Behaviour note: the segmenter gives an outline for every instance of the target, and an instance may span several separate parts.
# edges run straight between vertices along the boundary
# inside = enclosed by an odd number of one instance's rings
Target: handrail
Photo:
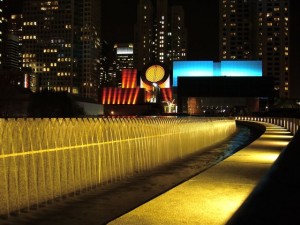
[[[226,225],[261,225],[270,224],[274,225],[278,224],[279,225],[300,224],[300,217],[299,210],[300,196],[299,192],[300,188],[300,166],[299,162],[300,154],[299,148],[300,144],[300,129],[295,134],[293,139],[283,151],[268,172],[242,205],[236,212]],[[278,120],[282,123],[283,122],[288,125],[288,123],[283,120]]]
[[[285,128],[290,131],[293,135],[295,135],[300,125],[300,119],[295,118],[291,118],[269,117],[262,117],[244,116],[239,116],[235,118],[238,120],[248,120],[253,121],[264,122],[273,124],[284,127]]]

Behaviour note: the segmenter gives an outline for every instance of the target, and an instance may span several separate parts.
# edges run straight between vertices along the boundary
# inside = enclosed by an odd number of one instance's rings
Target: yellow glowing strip
[[[84,147],[98,146],[101,145],[116,143],[124,142],[141,139],[152,138],[167,136],[177,134],[186,133],[184,132],[178,132],[176,133],[171,133],[160,135],[155,135],[143,137],[134,138],[126,139],[111,141],[103,142],[99,143],[95,143],[80,145],[65,147],[61,147],[49,149],[35,150],[29,152],[13,153],[4,155],[0,155],[0,159],[1,159],[18,156],[23,156],[30,155],[39,154],[47,152],[52,152],[66,150],[76,149]]]

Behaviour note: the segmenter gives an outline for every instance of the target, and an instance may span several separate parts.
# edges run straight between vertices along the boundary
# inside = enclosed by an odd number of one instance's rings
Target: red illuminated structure
[[[135,69],[123,69],[122,72],[122,88],[114,87],[106,87],[102,89],[102,95],[101,101],[103,105],[134,105],[139,103],[143,103],[144,102],[139,99],[143,98],[143,92],[144,92],[141,88],[137,87],[137,70]]]
[[[158,112],[165,108],[161,104],[169,104],[174,102],[172,93],[172,89],[170,86],[170,75],[163,65],[157,64],[148,66],[139,77],[136,69],[122,69],[122,83],[121,87],[104,87],[101,91],[101,104],[105,105],[104,110],[105,114],[114,115],[133,115],[144,114],[154,109]],[[163,110],[167,113],[171,110]],[[140,81],[140,85],[138,85],[138,81]]]
[[[138,99],[139,95],[141,92],[140,88],[122,88],[106,87],[108,88],[103,88],[102,95],[102,104],[107,105],[105,104],[128,105],[133,105],[137,104]]]
[[[122,72],[122,88],[136,88],[137,86],[137,70],[135,69],[123,69]]]
[[[162,88],[161,91],[161,100],[164,102],[172,102],[173,98],[172,89],[170,88]]]

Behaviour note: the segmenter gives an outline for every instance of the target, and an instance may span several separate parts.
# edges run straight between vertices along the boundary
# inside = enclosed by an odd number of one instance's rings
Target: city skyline
[[[203,59],[217,60],[218,58],[218,0],[213,0],[202,2],[195,0],[174,0],[169,1],[169,5],[182,5],[185,12],[186,21],[185,21],[188,33],[187,38],[188,59],[191,60],[205,60]],[[129,43],[134,41],[134,26],[137,20],[137,6],[138,0],[111,0],[109,1],[102,1],[102,11],[100,15],[102,20],[101,30],[102,40],[108,41],[112,51],[115,43]],[[22,13],[22,4],[24,0],[9,0],[8,3],[10,13]],[[113,30],[111,28],[119,28]]]
[[[100,47],[100,41],[106,41],[108,45],[108,51],[113,52],[113,46],[117,43],[134,43],[135,66],[139,71],[143,71],[143,67],[151,63],[160,62],[172,65],[172,60],[208,60],[219,61],[223,59],[259,59],[263,61],[263,74],[274,78],[275,90],[281,90],[280,97],[290,97],[288,93],[290,84],[288,71],[294,68],[299,57],[295,49],[299,49],[299,45],[296,40],[295,24],[299,23],[298,18],[294,13],[290,13],[290,8],[294,9],[298,2],[290,0],[282,1],[269,1],[213,0],[209,4],[193,0],[184,1],[180,0],[173,1],[135,0],[113,0],[111,1],[102,1],[102,7],[97,9],[92,16],[87,16],[97,22],[97,42]],[[25,39],[37,38],[39,36],[32,36],[32,29],[27,28],[41,23],[31,24],[33,20],[25,20],[23,30]],[[183,51],[180,55],[185,56],[184,58],[172,58],[174,50],[179,55],[179,50],[169,49],[176,37],[178,45]],[[64,5],[51,10],[62,10],[56,18],[61,18],[61,14],[67,14],[64,1],[52,1],[56,4]],[[12,13],[12,5],[16,4],[14,8],[16,13],[22,7],[13,0],[3,2],[8,4],[10,9],[4,10]],[[33,5],[51,4],[50,2],[40,1],[31,1]],[[175,26],[176,22],[169,20],[177,13],[176,20],[184,22]],[[284,64],[277,62],[281,53],[286,60]],[[52,27],[54,34],[59,31],[54,22]],[[73,28],[77,24],[73,24],[72,29],[68,29],[76,35],[79,34]],[[262,51],[264,47],[268,41],[268,51]],[[80,23],[76,30],[83,29],[84,25]],[[41,33],[39,26],[33,26],[36,31]],[[174,28],[185,31],[180,35]],[[50,68],[45,65],[44,72],[49,72]],[[40,12],[44,13],[47,8],[42,7]],[[148,55],[141,56],[142,51],[146,51]],[[270,63],[271,57],[275,57],[276,61]],[[65,32],[65,26],[62,26],[61,34]],[[23,57],[23,64],[29,60]],[[297,78],[297,71],[291,74]],[[144,60],[142,64],[135,59]],[[144,43],[150,43],[149,49]],[[62,71],[57,71],[59,77]],[[174,6],[178,9],[173,12]],[[148,27],[144,28],[146,21]],[[80,38],[88,38],[86,35]],[[186,45],[185,36],[188,40]],[[290,52],[293,57],[289,58]],[[23,50],[27,48],[24,44]],[[48,46],[44,51],[49,50]],[[47,87],[50,85],[44,82]],[[214,20],[212,16],[215,12]],[[273,50],[277,52],[276,56]]]

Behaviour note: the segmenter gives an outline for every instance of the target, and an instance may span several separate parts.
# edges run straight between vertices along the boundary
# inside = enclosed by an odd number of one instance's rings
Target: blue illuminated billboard
[[[243,60],[245,61],[232,60],[227,61],[216,62],[210,61],[173,61],[173,86],[177,86],[178,77],[202,77],[223,76],[232,76],[245,77],[262,76],[262,62],[257,60],[258,61]]]

